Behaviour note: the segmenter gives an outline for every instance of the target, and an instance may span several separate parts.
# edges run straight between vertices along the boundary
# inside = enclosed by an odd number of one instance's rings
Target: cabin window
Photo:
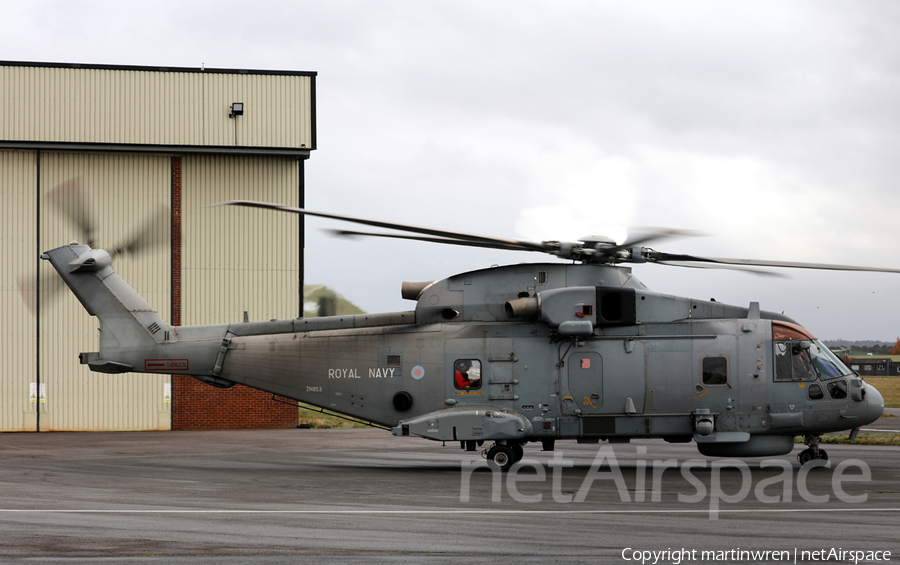
[[[703,359],[702,376],[702,382],[706,385],[716,385],[727,384],[727,360],[723,357],[708,357]]]
[[[480,389],[482,385],[482,379],[481,362],[476,359],[459,359],[454,362],[454,380],[455,388],[461,390],[467,390]]]

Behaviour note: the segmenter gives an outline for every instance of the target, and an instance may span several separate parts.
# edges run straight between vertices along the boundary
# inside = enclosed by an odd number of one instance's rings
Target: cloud
[[[710,255],[900,266],[897,225],[900,129],[900,4],[888,2],[599,2],[504,2],[387,0],[377,3],[343,0],[325,2],[259,1],[251,8],[237,1],[37,2],[11,4],[0,24],[0,46],[8,59],[91,63],[308,70],[317,71],[318,149],[306,165],[308,207],[507,237],[570,239],[620,226],[663,226],[700,229],[711,237],[658,242],[659,249]],[[790,282],[763,282],[740,274],[647,268],[638,269],[656,289],[674,293],[729,296],[741,304],[753,297],[798,308],[796,316],[848,337],[888,339],[898,332],[882,313],[899,306],[885,279],[802,273]],[[307,282],[328,284],[369,311],[409,308],[395,296],[399,280],[436,278],[491,264],[535,260],[536,255],[468,250],[402,242],[349,242],[321,236],[311,221],[306,260]],[[815,318],[835,303],[846,304],[858,297],[853,314]]]

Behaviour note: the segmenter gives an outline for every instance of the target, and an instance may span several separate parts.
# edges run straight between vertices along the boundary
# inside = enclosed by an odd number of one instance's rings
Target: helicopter
[[[363,421],[399,436],[458,443],[465,451],[482,450],[490,465],[505,472],[523,457],[523,445],[538,441],[544,451],[553,451],[557,441],[626,443],[635,438],[657,438],[672,443],[695,443],[701,454],[717,457],[777,456],[792,452],[795,436],[803,436],[807,447],[797,456],[801,464],[828,456],[818,445],[822,434],[850,430],[851,439],[883,413],[884,398],[803,326],[784,314],[760,310],[756,301],[746,307],[670,295],[647,289],[625,264],[650,264],[755,270],[763,266],[900,273],[896,269],[706,257],[655,251],[646,243],[691,232],[656,229],[634,235],[622,244],[598,235],[576,241],[522,241],[318,212],[256,201],[236,200],[213,205],[243,206],[330,219],[395,230],[391,232],[336,231],[339,235],[399,238],[435,243],[545,253],[570,262],[527,263],[470,271],[441,280],[402,284],[401,297],[415,302],[414,309],[394,312],[178,327],[170,325],[113,270],[111,252],[75,242],[43,253],[89,314],[100,319],[99,351],[80,353],[80,363],[102,373],[157,372],[190,375],[211,386],[225,388],[241,384]]]

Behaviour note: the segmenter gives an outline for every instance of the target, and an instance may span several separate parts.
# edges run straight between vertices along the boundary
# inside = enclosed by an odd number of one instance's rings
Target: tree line
[[[864,355],[870,353],[874,356],[885,355],[900,355],[900,336],[894,343],[888,342],[870,341],[828,340],[825,343],[829,348],[842,354],[846,354],[848,349],[850,350],[850,355]]]

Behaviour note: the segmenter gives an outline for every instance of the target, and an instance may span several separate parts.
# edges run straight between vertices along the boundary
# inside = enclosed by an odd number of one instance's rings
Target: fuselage
[[[416,309],[393,313],[185,327],[168,326],[112,269],[99,251],[82,246],[65,246],[45,254],[88,311],[100,319],[100,352],[81,355],[93,370],[109,372],[163,372],[189,374],[217,387],[242,384],[391,428],[395,434],[464,442],[509,442],[542,441],[546,447],[558,439],[626,441],[633,437],[653,437],[675,442],[697,441],[701,452],[712,455],[764,455],[789,451],[795,435],[811,435],[857,428],[879,418],[884,406],[880,394],[847,368],[807,331],[785,316],[760,310],[755,303],[747,308],[656,293],[645,288],[627,268],[600,265],[526,264],[475,271],[415,287]]]

